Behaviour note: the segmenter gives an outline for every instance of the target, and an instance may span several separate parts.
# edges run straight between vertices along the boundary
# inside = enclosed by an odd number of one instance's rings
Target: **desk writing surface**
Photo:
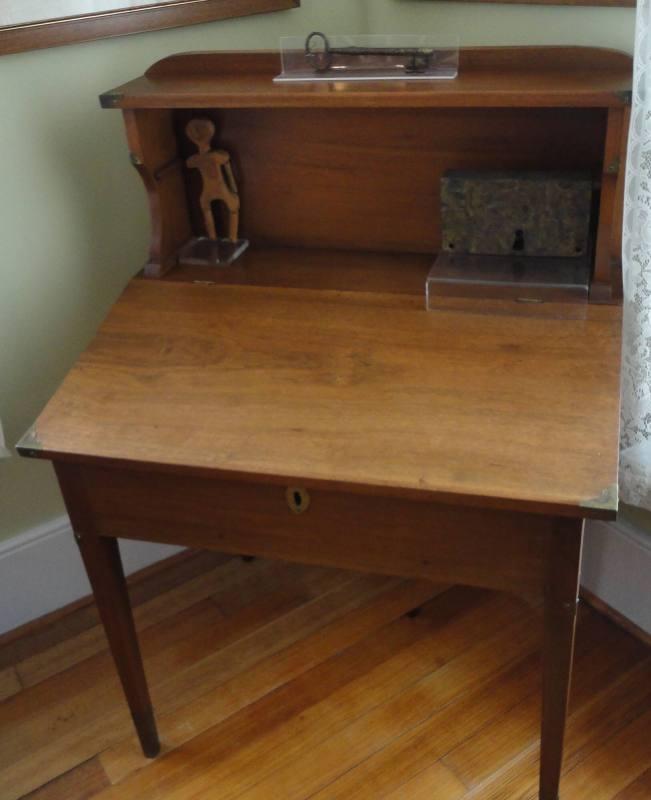
[[[360,490],[531,510],[552,510],[582,516],[612,516],[617,471],[620,308],[612,306],[589,306],[587,320],[558,320],[423,311],[421,296],[160,282],[132,280],[94,339],[34,425],[42,457],[131,462],[164,468],[188,468],[256,479],[342,486]]]

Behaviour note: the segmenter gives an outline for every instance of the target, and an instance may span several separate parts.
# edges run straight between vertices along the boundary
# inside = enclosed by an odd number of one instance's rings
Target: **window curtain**
[[[637,0],[633,90],[625,191],[623,246],[624,320],[622,381],[621,452],[620,487],[622,501],[651,510],[651,40],[651,0]]]

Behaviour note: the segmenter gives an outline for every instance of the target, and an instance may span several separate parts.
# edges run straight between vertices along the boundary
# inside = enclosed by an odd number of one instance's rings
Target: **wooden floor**
[[[507,595],[314,568],[196,553],[137,583],[131,592],[165,753],[152,762],[141,756],[94,608],[89,605],[16,639],[0,643],[0,800],[118,800],[300,800],[343,800],[534,799],[538,760],[540,612]],[[588,607],[582,605],[562,793],[562,800],[641,800],[651,798],[651,650]],[[419,615],[407,614],[422,605]]]

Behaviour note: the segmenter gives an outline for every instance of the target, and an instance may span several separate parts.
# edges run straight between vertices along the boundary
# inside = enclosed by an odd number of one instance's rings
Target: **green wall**
[[[439,3],[428,0],[304,0],[298,10],[0,57],[0,412],[8,446],[12,446],[33,421],[128,280],[146,259],[148,224],[144,190],[128,160],[120,113],[100,110],[96,95],[143,72],[152,62],[173,52],[203,49],[275,48],[280,35],[320,29],[329,32],[416,32],[429,30],[460,35],[465,44],[571,43],[607,46],[631,51],[635,13],[629,9],[607,9]],[[50,464],[15,458],[0,461],[0,541],[64,513]]]
[[[607,47],[632,52],[635,14],[633,9],[601,8],[568,6],[512,5],[447,2],[433,2],[429,0],[369,0],[367,4],[369,29],[373,32],[434,32],[459,36],[462,45],[563,44]]]

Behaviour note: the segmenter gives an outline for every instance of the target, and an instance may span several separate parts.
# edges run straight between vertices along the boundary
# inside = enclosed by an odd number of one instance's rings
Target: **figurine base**
[[[180,251],[178,259],[180,264],[184,264],[208,266],[227,266],[233,263],[249,246],[249,241],[245,239],[233,240],[223,239],[214,240],[206,237],[192,238],[189,243]]]

